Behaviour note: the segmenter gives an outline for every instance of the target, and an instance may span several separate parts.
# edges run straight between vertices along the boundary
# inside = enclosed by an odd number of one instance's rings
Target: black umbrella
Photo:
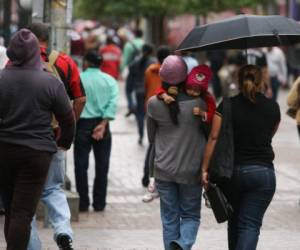
[[[264,47],[269,47],[283,45],[292,45],[300,42],[300,26],[296,21],[286,17],[277,15],[269,16],[243,15],[240,15],[221,21],[194,28],[187,36],[180,45],[177,50],[206,50],[229,49],[242,49]]]

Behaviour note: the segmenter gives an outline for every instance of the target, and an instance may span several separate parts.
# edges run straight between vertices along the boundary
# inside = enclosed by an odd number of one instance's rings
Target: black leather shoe
[[[74,248],[72,246],[72,240],[70,236],[66,234],[59,234],[56,239],[56,242],[60,250],[74,250]]]

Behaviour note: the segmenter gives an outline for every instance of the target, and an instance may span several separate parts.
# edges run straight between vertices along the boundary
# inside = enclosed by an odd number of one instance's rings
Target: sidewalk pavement
[[[158,199],[150,203],[143,203],[141,200],[146,190],[141,186],[141,180],[145,155],[147,147],[145,137],[143,146],[139,146],[136,125],[133,117],[125,118],[126,106],[122,85],[122,96],[116,121],[112,122],[113,144],[109,177],[108,192],[108,204],[105,211],[96,213],[92,211],[80,214],[80,221],[72,224],[74,231],[74,246],[76,250],[159,250],[163,249],[159,205]],[[273,201],[266,214],[257,250],[295,250],[300,249],[300,208],[298,203],[300,196],[300,167],[299,140],[294,121],[285,115],[286,105],[286,92],[281,91],[279,98],[282,115],[282,121],[277,134],[274,138],[273,144],[276,154],[275,165],[277,177],[277,190]],[[217,225],[211,211],[203,205],[201,225],[195,246],[192,250],[222,250],[227,249],[226,232],[226,224]],[[43,242],[43,249],[58,249],[52,239],[53,234],[51,229],[44,229],[41,222],[39,228],[40,235]],[[68,153],[68,175],[72,181],[72,188],[75,192],[73,157],[71,149]],[[91,153],[89,173],[90,177],[90,187],[92,187],[94,172],[94,161]],[[0,241],[0,249],[5,249],[5,243],[1,230]],[[3,225],[3,218],[0,218],[0,224]]]

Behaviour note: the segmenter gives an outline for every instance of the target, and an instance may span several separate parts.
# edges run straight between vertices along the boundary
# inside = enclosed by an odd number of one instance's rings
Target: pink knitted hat
[[[159,74],[162,81],[169,84],[176,85],[182,82],[186,79],[187,73],[187,66],[183,59],[179,56],[173,55],[169,55],[169,56],[165,58],[160,68]]]
[[[206,92],[208,88],[209,81],[211,80],[212,76],[212,72],[210,68],[206,65],[205,64],[201,65],[194,67],[188,75],[187,77],[186,84],[185,86],[188,87],[198,86],[202,91]]]

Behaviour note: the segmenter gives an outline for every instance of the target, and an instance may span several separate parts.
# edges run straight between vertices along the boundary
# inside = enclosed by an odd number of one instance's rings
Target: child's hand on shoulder
[[[162,96],[161,97],[166,104],[169,104],[175,101],[175,99],[171,96],[165,93],[164,93],[160,95]]]

